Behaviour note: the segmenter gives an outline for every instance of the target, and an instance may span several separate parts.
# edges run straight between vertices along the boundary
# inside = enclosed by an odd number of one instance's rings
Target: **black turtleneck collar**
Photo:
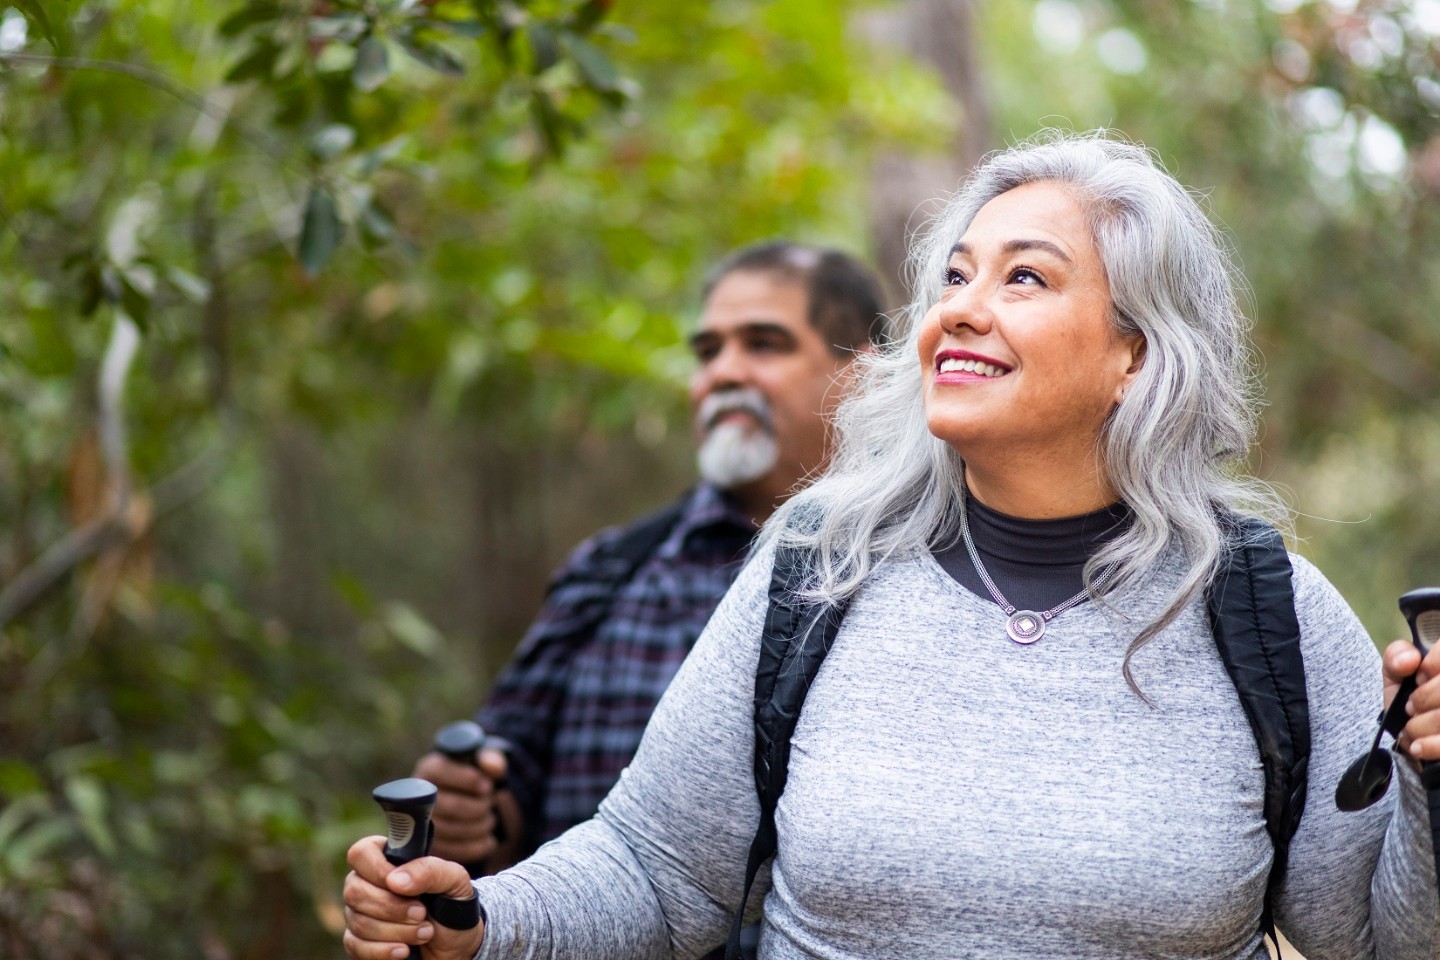
[[[1008,601],[1019,608],[1043,611],[1062,603],[1083,589],[1083,568],[1089,557],[1127,529],[1133,517],[1129,506],[1121,502],[1089,514],[1050,520],[1032,520],[1008,516],[983,505],[972,496],[965,501],[970,531],[987,571]],[[957,582],[986,600],[993,599],[975,570],[963,541],[935,554],[937,561]]]

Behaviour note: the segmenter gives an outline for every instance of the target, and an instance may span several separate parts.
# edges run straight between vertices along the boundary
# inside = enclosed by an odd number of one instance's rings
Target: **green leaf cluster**
[[[203,7],[166,0],[74,0],[0,10],[25,22],[24,45],[0,54],[0,527],[0,597],[120,501],[122,534],[74,564],[0,626],[0,956],[20,958],[332,956],[345,846],[380,826],[369,788],[408,771],[433,727],[468,712],[532,614],[547,571],[583,534],[645,508],[688,480],[684,336],[704,267],[732,246],[782,234],[865,250],[865,178],[877,151],[940,147],[951,128],[930,74],[870,48],[846,29],[847,3],[614,4],[604,1],[247,0]],[[116,346],[133,323],[140,342],[127,369]]]

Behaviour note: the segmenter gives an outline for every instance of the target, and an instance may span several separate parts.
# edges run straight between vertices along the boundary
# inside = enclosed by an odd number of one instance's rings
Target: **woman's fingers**
[[[1385,648],[1382,657],[1382,667],[1385,691],[1384,701],[1387,707],[1399,686],[1404,679],[1412,675],[1421,664],[1421,660],[1418,650],[1408,640],[1395,640]]]
[[[345,880],[343,895],[346,917],[345,950],[355,960],[403,960],[409,955],[409,944],[427,943],[433,960],[462,960],[473,955],[483,935],[483,927],[462,931],[438,929],[417,897],[426,892],[462,900],[475,896],[465,869],[455,863],[435,857],[424,857],[395,868],[383,858],[384,837],[367,837],[353,844],[346,856],[353,870]]]
[[[427,920],[394,923],[377,919],[346,907],[346,943],[354,942],[359,950],[351,952],[351,956],[382,957],[409,957],[408,945],[426,943],[435,935],[434,922]],[[421,917],[425,916],[422,908]]]
[[[1413,758],[1424,760],[1440,760],[1440,647],[1431,651],[1422,659],[1418,649],[1408,640],[1396,640],[1386,647],[1382,659],[1387,707],[1399,685],[1407,677],[1415,674],[1418,685],[1409,698],[1406,709],[1410,717],[1397,740],[1400,749]]]

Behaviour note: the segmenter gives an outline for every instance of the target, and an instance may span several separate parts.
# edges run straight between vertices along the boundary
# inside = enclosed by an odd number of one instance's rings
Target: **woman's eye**
[[[943,272],[942,283],[946,286],[955,286],[962,285],[967,282],[967,278],[958,270],[952,268],[948,268]]]
[[[1011,275],[1011,281],[1025,285],[1032,285],[1045,286],[1043,278],[1037,273],[1031,269],[1022,267],[1013,271]]]

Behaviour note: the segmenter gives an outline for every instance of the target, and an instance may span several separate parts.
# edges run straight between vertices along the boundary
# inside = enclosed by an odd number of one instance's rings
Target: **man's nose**
[[[727,343],[704,365],[704,373],[712,390],[743,385],[748,382],[749,370],[748,360],[741,345],[733,343]]]

